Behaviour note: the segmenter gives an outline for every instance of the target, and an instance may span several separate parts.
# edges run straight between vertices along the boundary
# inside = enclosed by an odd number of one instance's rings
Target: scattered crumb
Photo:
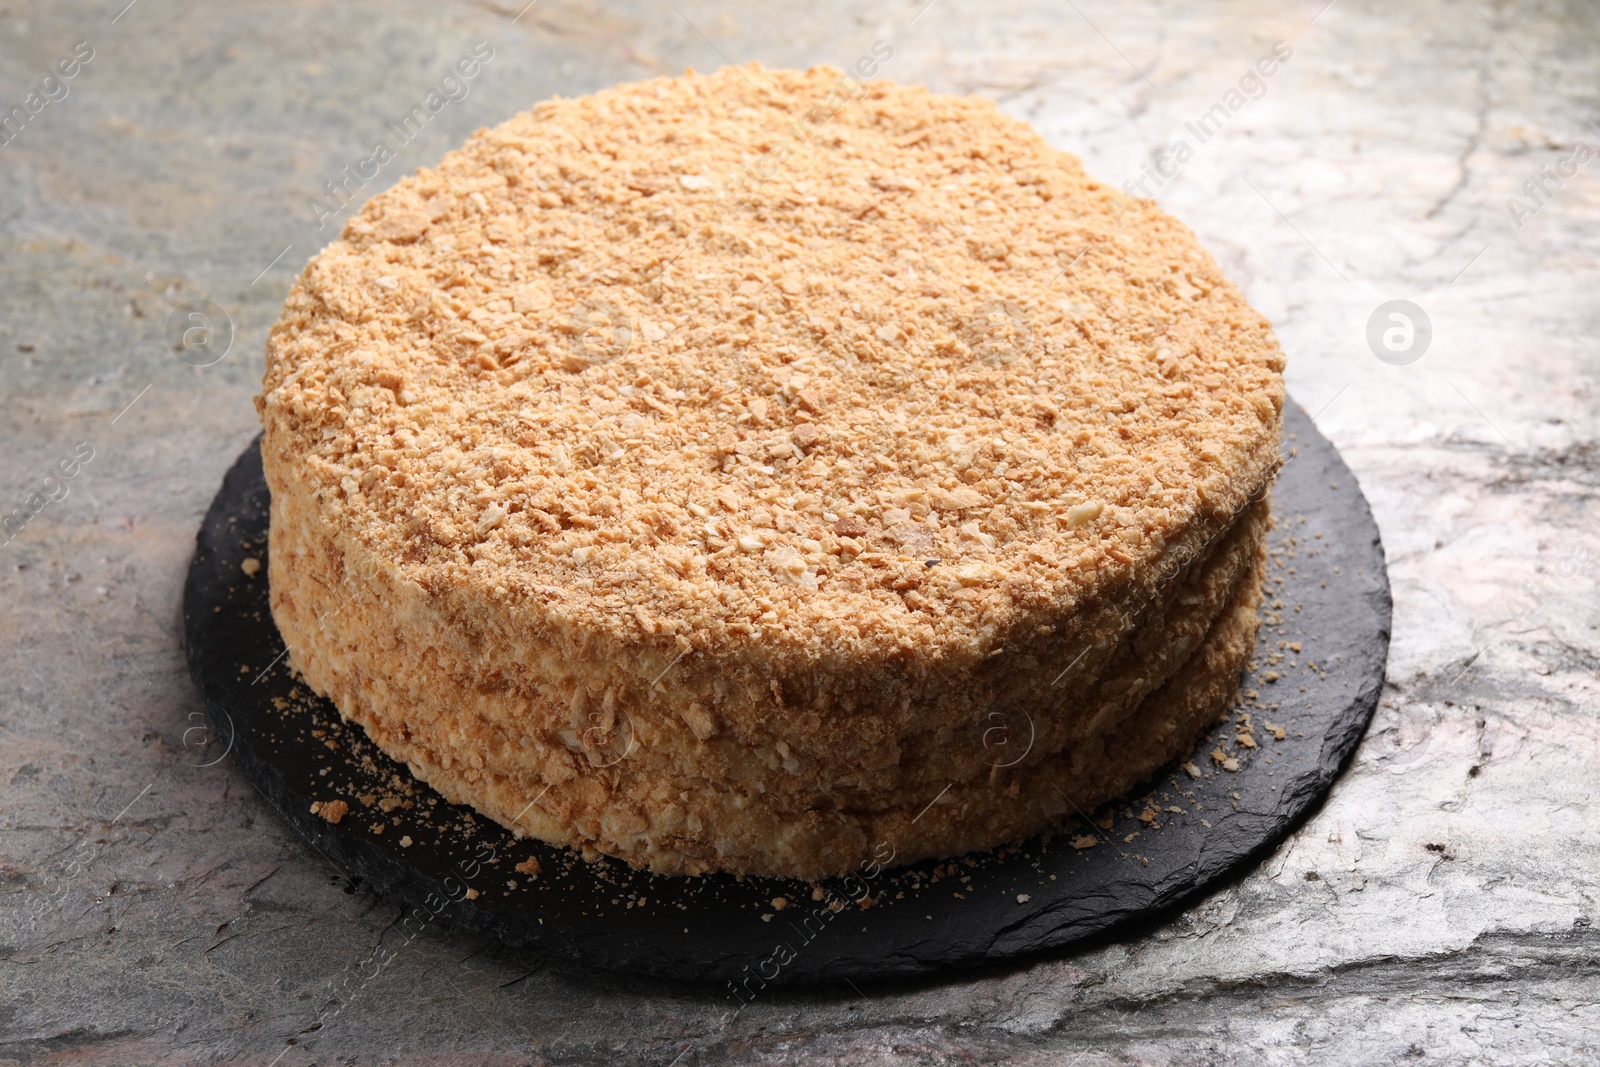
[[[255,557],[246,557],[241,564],[241,569],[246,576],[253,577],[261,571],[262,567],[261,561]]]
[[[1182,769],[1193,779],[1197,779],[1201,776],[1201,772],[1192,761],[1187,761],[1182,765]]]
[[[466,892],[466,899],[471,900],[475,900],[481,895],[477,889],[469,887]]]
[[[401,847],[408,848],[412,846],[413,842],[412,838],[408,835],[401,837],[400,843]]]
[[[332,824],[338,824],[348,812],[349,808],[347,803],[342,798],[327,802],[314,802],[311,806],[311,812],[320,816]]]
[[[772,898],[771,905],[776,911],[784,910],[788,905],[788,901],[786,897],[782,896]]]
[[[1026,893],[1020,893],[1015,896],[1018,904],[1025,904],[1031,900],[1031,895]]]
[[[525,874],[531,877],[537,877],[541,872],[542,868],[537,858],[531,856],[514,867],[517,872]]]

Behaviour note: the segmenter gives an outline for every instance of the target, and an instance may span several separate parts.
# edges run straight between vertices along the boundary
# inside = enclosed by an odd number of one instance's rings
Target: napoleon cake
[[[840,875],[869,858],[951,857],[1027,838],[1144,783],[1229,709],[1254,641],[1283,402],[1281,353],[1269,328],[1178,221],[1087,176],[1078,162],[987,102],[843,76],[835,70],[771,71],[755,66],[624,85],[585,98],[544,101],[373,198],[301,273],[271,334],[260,410],[271,504],[270,603],[295,671],[438,792],[524,835],[668,874]]]

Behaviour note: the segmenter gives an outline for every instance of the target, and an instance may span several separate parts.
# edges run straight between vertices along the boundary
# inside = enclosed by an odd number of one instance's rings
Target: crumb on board
[[[253,557],[246,557],[241,563],[241,569],[246,576],[253,577],[261,571],[262,567],[261,561],[257,558]]]
[[[349,808],[348,803],[341,799],[336,799],[328,802],[313,802],[310,809],[313,814],[320,816],[331,824],[338,824],[348,812]]]
[[[537,877],[541,872],[541,866],[537,858],[531,856],[526,859],[514,867],[517,872],[525,874],[531,877]]]

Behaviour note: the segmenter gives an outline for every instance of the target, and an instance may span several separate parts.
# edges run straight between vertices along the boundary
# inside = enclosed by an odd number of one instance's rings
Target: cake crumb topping
[[[728,69],[540,103],[373,199],[303,272],[270,339],[263,418],[296,434],[324,510],[372,552],[427,589],[476,582],[557,622],[609,629],[617,639],[680,634],[702,650],[742,643],[811,656],[821,647],[887,654],[915,647],[940,656],[982,653],[1042,606],[1080,600],[1129,580],[1202,513],[1230,513],[1270,469],[1281,398],[1281,355],[1269,329],[1179,222],[1086,176],[1078,162],[986,101],[873,82],[797,152],[780,154],[785,128],[832,91],[839,73]],[[756,187],[730,181],[754,162],[773,176]]]

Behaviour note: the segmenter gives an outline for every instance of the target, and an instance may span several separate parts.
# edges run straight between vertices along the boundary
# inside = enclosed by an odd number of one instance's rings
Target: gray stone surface
[[[772,6],[680,0],[594,9],[568,2],[399,3],[199,5],[0,1],[0,104],[9,111],[81,40],[95,56],[0,152],[1,489],[9,512],[84,441],[95,456],[0,553],[0,1062],[38,1063],[870,1063],[1595,1062],[1600,836],[1590,811],[1600,773],[1599,459],[1596,405],[1600,160],[1561,175],[1560,163],[1599,141],[1600,15],[1583,3],[1491,5],[1489,0],[1204,5],[1006,0]],[[1119,184],[1181,137],[1195,150],[1157,197],[1194,228],[1281,331],[1291,388],[1344,453],[1372,502],[1388,548],[1397,611],[1389,683],[1373,729],[1325,808],[1256,871],[1144,937],[1047,960],[914,985],[775,992],[738,1012],[714,991],[593,973],[434,929],[405,942],[393,907],[352,887],[287,833],[228,762],[199,768],[184,739],[198,709],[179,646],[179,591],[195,528],[223,472],[251,436],[264,333],[298,266],[330,237],[306,206],[480,38],[495,47],[494,61],[363,189],[362,196],[532,101],[662,72],[758,58],[770,65],[849,64],[879,38],[895,45],[885,76],[993,97]],[[173,308],[202,298],[226,307],[238,331],[227,358],[203,369],[178,362],[163,338]],[[1371,311],[1397,297],[1415,301],[1432,320],[1432,346],[1409,366],[1379,362],[1364,339]],[[1188,129],[1279,39],[1293,57],[1203,145]],[[1550,166],[1539,205],[1523,191]]]

